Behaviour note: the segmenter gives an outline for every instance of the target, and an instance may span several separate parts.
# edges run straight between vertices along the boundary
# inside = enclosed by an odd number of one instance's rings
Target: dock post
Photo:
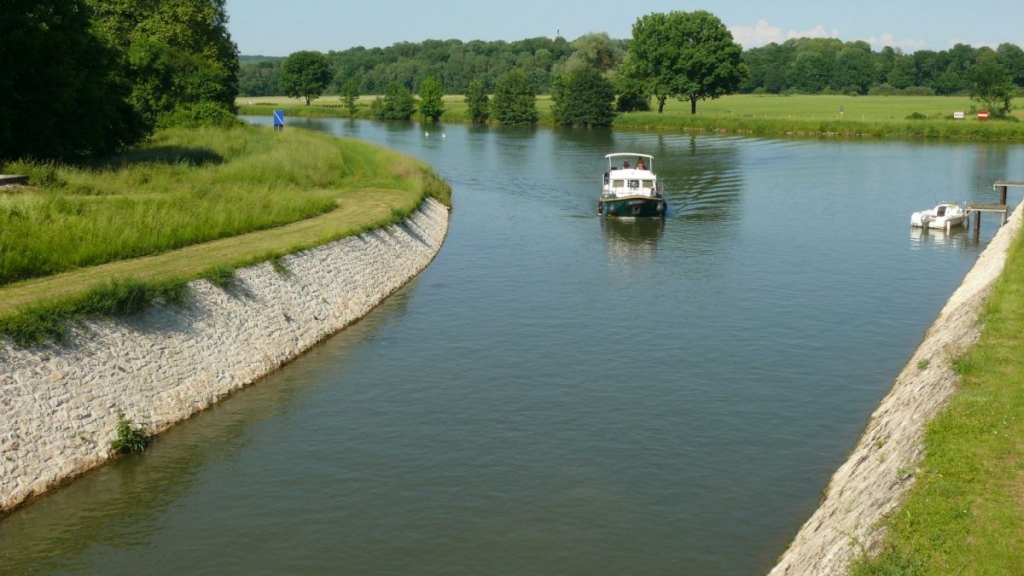
[[[981,212],[977,210],[972,212],[975,219],[973,234],[973,240],[976,245],[980,240],[980,230],[981,216]]]
[[[999,199],[999,204],[1005,206],[1007,203],[1007,196],[1008,186],[1002,185],[998,187],[1000,192]]]

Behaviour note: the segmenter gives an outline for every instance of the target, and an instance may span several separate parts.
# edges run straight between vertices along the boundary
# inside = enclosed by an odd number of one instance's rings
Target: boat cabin
[[[618,196],[654,196],[658,191],[657,178],[653,170],[653,157],[645,154],[631,153],[616,153],[607,155],[608,168],[604,175],[604,194]]]

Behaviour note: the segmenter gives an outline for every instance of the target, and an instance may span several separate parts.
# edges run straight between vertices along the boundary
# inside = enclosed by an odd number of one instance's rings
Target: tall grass
[[[17,345],[26,346],[46,341],[62,342],[70,329],[70,323],[89,317],[119,317],[140,313],[148,309],[159,299],[170,305],[183,305],[187,298],[187,284],[182,280],[177,279],[158,283],[141,281],[129,278],[117,278],[92,288],[80,295],[55,301],[40,302],[20,309],[14,314],[0,316],[0,333],[9,336]]]
[[[158,133],[150,143],[129,153],[88,166],[17,165],[8,167],[30,173],[33,186],[14,193],[0,194],[0,286],[83,267],[154,254],[222,238],[275,227],[335,210],[341,197],[367,187],[421,191],[425,180],[433,177],[421,163],[364,143],[294,130],[281,133],[249,128],[228,130],[194,130],[174,129]],[[435,186],[429,190],[448,202],[445,186]]]

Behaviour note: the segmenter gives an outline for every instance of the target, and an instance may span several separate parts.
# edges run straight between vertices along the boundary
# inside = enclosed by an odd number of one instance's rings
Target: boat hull
[[[598,214],[602,216],[624,218],[655,218],[664,217],[667,210],[667,206],[663,197],[657,196],[637,196],[635,197],[621,197],[601,198],[598,202]]]

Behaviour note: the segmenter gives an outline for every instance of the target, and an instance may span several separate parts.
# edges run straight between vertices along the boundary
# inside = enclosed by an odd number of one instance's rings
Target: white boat
[[[958,204],[951,202],[944,202],[929,210],[914,212],[911,216],[910,222],[912,227],[922,228],[939,229],[949,231],[951,227],[963,225],[966,219],[966,214],[963,208]]]
[[[614,153],[606,155],[607,167],[604,177],[601,195],[597,206],[598,214],[603,216],[635,218],[642,217],[664,217],[667,210],[662,188],[654,171],[654,159],[651,155],[635,153]]]

